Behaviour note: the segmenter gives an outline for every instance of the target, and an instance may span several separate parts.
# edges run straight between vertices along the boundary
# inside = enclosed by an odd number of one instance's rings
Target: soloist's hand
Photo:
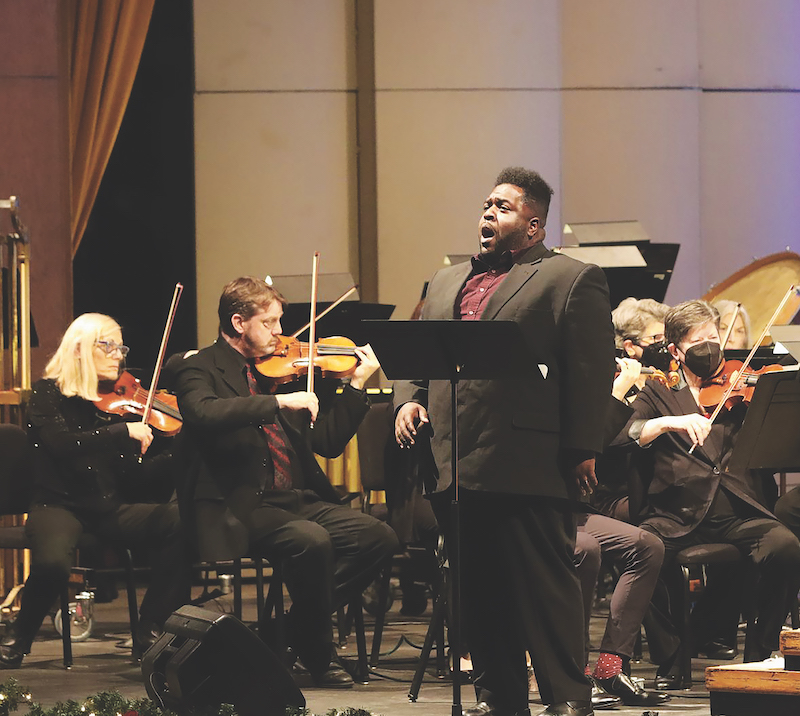
[[[429,424],[429,420],[426,408],[416,402],[407,402],[401,406],[397,413],[395,423],[395,437],[398,444],[402,447],[409,447],[414,444],[416,435],[421,426]]]

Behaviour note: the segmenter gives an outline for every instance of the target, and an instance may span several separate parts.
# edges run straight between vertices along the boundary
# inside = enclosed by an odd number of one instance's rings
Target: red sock
[[[615,654],[601,653],[599,657],[593,674],[594,678],[601,679],[613,678],[622,671],[622,658]]]
[[[585,668],[585,674],[586,676],[590,676],[592,675],[592,671],[590,666],[588,663]]]

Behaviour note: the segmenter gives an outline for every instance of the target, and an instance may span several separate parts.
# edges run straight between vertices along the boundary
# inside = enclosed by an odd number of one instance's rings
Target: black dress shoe
[[[589,676],[589,679],[592,686],[591,699],[592,708],[598,710],[614,708],[622,703],[622,699],[618,696],[612,695],[604,690],[600,685],[593,677]]]
[[[697,648],[694,654],[695,657],[707,658],[715,661],[728,660],[734,659],[738,655],[738,650],[723,643],[713,641]]]
[[[689,687],[688,686],[682,674],[678,673],[668,673],[666,674],[657,674],[654,680],[654,687],[657,691],[670,690],[681,690]]]
[[[141,622],[140,620],[136,633],[132,654],[137,660],[141,661],[143,655],[158,639],[162,632],[161,628],[151,622]]]
[[[551,704],[537,716],[593,716],[593,709],[590,701],[570,701]]]
[[[19,668],[22,662],[24,655],[23,651],[17,649],[10,645],[0,644],[0,669],[14,669]]]
[[[15,669],[20,667],[25,654],[29,652],[30,648],[30,640],[24,640],[18,636],[13,623],[8,629],[6,633],[0,642],[0,669]]]
[[[475,707],[462,709],[462,716],[530,716],[530,710],[526,708],[518,711],[511,710],[490,704],[484,701],[477,703]]]
[[[322,688],[337,688],[341,689],[353,687],[354,683],[351,676],[338,661],[333,661],[327,669],[320,673],[311,675],[315,685]]]
[[[624,673],[619,673],[613,677],[604,679],[597,679],[598,683],[609,693],[620,697],[623,703],[628,706],[657,706],[669,700],[670,696],[662,691],[648,691],[640,686]]]

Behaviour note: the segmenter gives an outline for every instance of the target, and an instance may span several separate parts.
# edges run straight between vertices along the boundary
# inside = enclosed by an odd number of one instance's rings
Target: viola
[[[294,381],[308,374],[310,349],[312,344],[299,341],[293,337],[277,336],[280,346],[271,356],[256,360],[255,365],[256,370],[275,386]],[[323,377],[342,378],[352,375],[359,362],[354,341],[343,337],[330,337],[321,339],[314,345],[313,356],[314,369],[319,371]]]
[[[707,410],[712,410],[719,406],[729,389],[730,392],[722,407],[729,410],[736,405],[742,403],[747,404],[751,402],[759,376],[769,372],[782,371],[787,368],[778,364],[768,364],[757,370],[746,368],[742,371],[743,365],[742,361],[732,360],[723,361],[718,371],[701,386],[699,398],[701,405]]]
[[[149,391],[141,386],[141,381],[125,370],[115,383],[100,383],[98,390],[99,400],[94,401],[95,406],[104,413],[129,416],[145,417]],[[172,436],[178,433],[182,426],[182,418],[177,405],[177,397],[164,391],[158,391],[153,399],[147,422],[152,428],[167,436]]]

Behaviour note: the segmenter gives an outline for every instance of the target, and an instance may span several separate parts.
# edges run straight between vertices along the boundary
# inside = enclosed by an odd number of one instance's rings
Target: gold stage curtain
[[[69,100],[71,179],[71,225],[72,255],[76,253],[81,240],[121,123],[139,63],[155,0],[71,0],[67,11],[68,33],[71,54]]]

